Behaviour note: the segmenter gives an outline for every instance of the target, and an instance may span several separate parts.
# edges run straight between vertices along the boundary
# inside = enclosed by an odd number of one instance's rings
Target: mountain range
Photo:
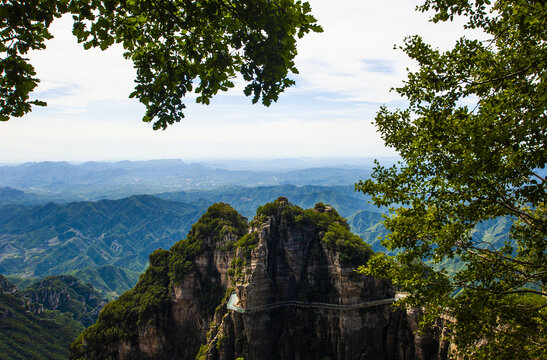
[[[177,241],[185,237],[191,226],[210,205],[216,202],[230,203],[246,217],[252,218],[259,205],[282,196],[288,196],[296,205],[309,207],[320,201],[338,207],[342,216],[349,217],[357,213],[369,214],[370,226],[374,226],[381,216],[362,194],[354,192],[352,186],[339,186],[335,187],[282,185],[280,186],[256,187],[230,186],[207,190],[194,190],[163,193],[155,195],[137,195],[122,199],[76,202],[62,204],[48,203],[35,206],[13,205],[0,206],[0,272],[11,277],[38,278],[45,276],[69,273],[91,283],[108,297],[115,297],[134,285],[140,273],[147,267],[148,254],[157,248],[168,249]],[[362,220],[359,228],[366,233],[367,226]]]
[[[157,249],[171,249],[180,239],[185,239],[192,226],[212,204],[221,202],[232,205],[247,221],[253,218],[262,205],[283,196],[302,208],[314,208],[317,203],[336,208],[352,230],[376,251],[385,251],[378,238],[388,233],[380,222],[388,210],[371,205],[369,197],[354,191],[353,183],[367,175],[367,170],[350,168],[320,168],[293,170],[283,172],[230,170],[217,169],[203,165],[166,161],[149,162],[89,163],[77,165],[66,163],[38,163],[0,167],[0,198],[0,272],[22,289],[31,297],[63,286],[63,276],[71,276],[78,280],[78,289],[93,289],[106,303],[133,288],[149,265],[149,255]],[[32,313],[4,291],[0,310],[14,317],[0,321],[6,332],[11,330],[20,341],[0,344],[0,351],[8,348],[13,359],[26,341],[21,333],[35,333],[42,337],[37,347],[45,349],[44,357],[37,357],[30,349],[27,358],[67,358],[66,344],[74,339],[74,335],[92,322],[85,304],[73,303],[61,311],[57,309],[47,317]],[[495,219],[478,225],[473,235],[497,246],[508,239],[509,219]],[[461,265],[455,260],[442,266],[451,269]],[[56,340],[50,339],[46,333],[54,331],[60,335]],[[147,192],[154,195],[137,195]],[[70,295],[80,299],[82,295]],[[270,182],[277,185],[263,185]]]
[[[114,298],[134,285],[140,273],[146,268],[149,254],[156,248],[168,249],[177,241],[185,237],[191,226],[212,203],[221,202],[230,204],[245,217],[251,219],[260,205],[272,201],[280,196],[286,196],[293,203],[304,208],[309,208],[320,202],[334,206],[348,222],[354,232],[371,245],[375,251],[385,251],[378,238],[388,233],[380,222],[387,209],[379,209],[369,203],[369,197],[354,191],[353,186],[280,185],[251,187],[233,186],[160,193],[155,195],[136,195],[116,200],[83,201],[68,203],[47,203],[35,206],[11,204],[0,207],[0,273],[13,277],[38,278],[49,275],[72,274],[91,283],[108,298]],[[497,245],[507,240],[508,224],[505,219],[497,219],[477,226],[475,236]]]
[[[199,163],[186,163],[181,160],[149,160],[151,161],[91,162],[76,164],[65,162],[42,162],[0,166],[0,192],[0,204],[16,203],[23,204],[35,204],[48,201],[61,202],[106,199],[118,199],[137,194],[152,194],[192,189],[211,189],[221,186],[233,185],[246,186],[257,186],[289,184],[300,185],[322,185],[326,186],[343,185],[350,185],[370,175],[370,167],[364,168],[347,166],[341,167],[319,167],[299,169],[255,170],[230,170]]]

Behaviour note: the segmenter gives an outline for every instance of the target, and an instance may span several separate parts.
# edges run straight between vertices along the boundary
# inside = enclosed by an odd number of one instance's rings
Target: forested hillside
[[[52,276],[42,280],[35,281],[25,288],[19,288],[4,277],[0,275],[0,342],[0,357],[4,360],[26,359],[47,360],[68,359],[68,346],[82,330],[96,321],[99,312],[106,303],[99,293],[91,286],[81,282],[73,276]]]
[[[30,208],[16,207],[11,206],[0,208],[0,273],[24,277],[42,277],[46,275],[69,273],[79,269],[80,273],[87,272],[89,279],[98,279],[90,268],[94,268],[109,265],[132,271],[142,272],[146,266],[148,254],[158,247],[169,248],[174,242],[184,237],[192,224],[200,215],[199,209],[187,204],[164,200],[150,196],[135,196],[120,200],[103,200],[96,202],[81,202],[62,205],[51,203]],[[124,286],[111,285],[119,290],[136,281],[134,273],[123,272],[119,277],[129,279]],[[104,279],[94,282],[98,288],[105,288],[110,280]],[[103,278],[107,272],[102,271]],[[115,273],[109,271],[110,277]]]
[[[10,205],[0,207],[0,273],[13,277],[40,278],[48,275],[73,274],[83,281],[91,283],[108,298],[115,298],[135,284],[140,273],[146,268],[149,254],[157,248],[169,249],[175,242],[185,237],[191,226],[210,205],[216,202],[227,202],[249,219],[253,217],[258,206],[284,195],[295,204],[304,208],[308,208],[319,202],[332,205],[346,218],[353,231],[359,235],[377,251],[384,250],[378,238],[387,233],[381,223],[383,210],[372,206],[362,194],[353,192],[353,186],[338,186],[334,187],[281,185],[277,186],[249,187],[233,186],[207,190],[195,190],[164,193],[155,196],[145,195],[116,200],[103,200],[95,202],[78,202],[66,204],[49,203],[33,207]],[[496,246],[507,239],[506,220],[500,219],[480,224],[474,235]],[[456,266],[453,261],[449,266]]]

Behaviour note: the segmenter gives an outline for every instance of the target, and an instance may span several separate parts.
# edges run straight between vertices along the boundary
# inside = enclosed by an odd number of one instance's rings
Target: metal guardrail
[[[245,314],[254,313],[287,306],[292,306],[304,308],[332,309],[341,310],[351,310],[390,304],[401,298],[399,297],[376,300],[367,302],[343,305],[341,304],[321,303],[315,302],[304,302],[292,300],[273,303],[249,308],[243,308],[233,305],[238,301],[236,293],[232,293],[226,307],[230,310]]]

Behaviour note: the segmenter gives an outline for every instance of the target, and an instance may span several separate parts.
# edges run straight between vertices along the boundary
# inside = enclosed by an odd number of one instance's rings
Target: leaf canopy
[[[291,0],[247,0],[243,1],[219,0],[5,0],[0,6],[0,120],[7,121],[11,117],[20,117],[29,112],[32,106],[45,106],[44,101],[30,100],[30,94],[39,82],[34,68],[24,56],[28,50],[45,50],[45,40],[53,38],[48,29],[53,20],[65,14],[72,14],[74,21],[73,33],[86,49],[97,47],[104,50],[116,43],[122,44],[125,57],[133,62],[136,72],[136,86],[130,97],[138,98],[146,107],[145,122],[153,122],[153,129],[162,129],[184,118],[182,98],[189,92],[196,92],[198,103],[209,104],[213,96],[234,86],[233,80],[239,73],[247,84],[243,92],[252,98],[253,103],[260,101],[267,106],[278,99],[279,94],[294,83],[289,74],[298,74],[294,61],[297,52],[296,41],[310,31],[321,32],[321,28],[311,14],[311,6],[306,2]]]
[[[419,70],[409,73],[406,82],[395,91],[408,100],[408,108],[392,110],[382,107],[374,120],[386,144],[399,152],[403,161],[390,169],[377,164],[371,179],[357,183],[355,188],[371,195],[378,206],[392,206],[391,214],[384,222],[390,233],[382,240],[387,249],[400,252],[393,258],[378,254],[362,270],[374,275],[388,277],[410,294],[403,302],[427,309],[424,323],[448,311],[458,319],[451,325],[454,342],[460,354],[474,358],[514,359],[547,358],[547,222],[545,165],[547,156],[547,5],[544,1],[428,0],[417,8],[422,11],[433,11],[432,21],[449,21],[458,15],[467,18],[466,27],[482,30],[488,39],[483,41],[461,37],[450,51],[442,52],[425,43],[420,36],[408,37],[401,49],[419,63]],[[507,242],[494,244],[472,236],[478,224],[504,216],[513,223]],[[464,264],[458,271],[449,271],[445,264],[456,259]]]

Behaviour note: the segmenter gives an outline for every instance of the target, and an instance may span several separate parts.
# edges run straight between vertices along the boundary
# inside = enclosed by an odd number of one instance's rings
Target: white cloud
[[[55,38],[46,42],[46,50],[29,52],[29,59],[36,69],[37,75],[41,80],[36,92],[35,96],[47,102],[50,107],[63,110],[65,113],[67,108],[89,109],[90,105],[95,102],[105,101],[118,102],[129,102],[128,96],[132,90],[135,72],[130,61],[124,59],[121,46],[116,45],[104,51],[97,49],[83,50],[82,44],[78,44],[76,38],[71,34],[72,20],[70,16],[65,16],[52,22],[50,30]]]
[[[399,98],[397,94],[388,90],[400,85],[405,76],[407,67],[413,68],[415,66],[401,50],[394,50],[394,45],[402,45],[405,36],[419,34],[428,42],[442,49],[448,49],[454,41],[462,35],[462,21],[457,19],[452,23],[435,24],[428,22],[429,15],[414,11],[416,5],[422,2],[414,0],[369,0],[365,1],[351,0],[311,0],[310,3],[318,21],[323,25],[325,32],[321,34],[313,34],[302,39],[299,44],[299,54],[296,65],[300,69],[299,90],[303,92],[333,92],[349,101],[389,102]],[[389,67],[390,71],[378,71],[378,67],[369,66],[373,64]]]
[[[54,159],[80,160],[165,158],[174,157],[215,157],[360,156],[392,155],[393,151],[385,148],[371,121],[380,104],[399,101],[398,95],[388,89],[400,85],[405,76],[405,68],[414,66],[402,52],[393,50],[393,45],[402,43],[404,36],[417,33],[435,45],[446,48],[461,34],[461,24],[432,24],[427,22],[428,15],[414,12],[416,0],[309,0],[314,13],[326,31],[321,34],[310,34],[299,41],[297,85],[282,94],[279,102],[268,108],[252,104],[241,92],[242,82],[228,94],[214,98],[210,106],[196,105],[192,96],[184,100],[188,106],[186,119],[163,132],[153,132],[150,125],[139,122],[145,110],[136,100],[129,100],[128,95],[133,90],[135,72],[130,61],[124,60],[121,47],[116,46],[103,52],[97,49],[84,51],[71,34],[71,19],[67,17],[54,21],[51,29],[55,38],[47,43],[47,49],[29,54],[42,82],[34,96],[49,103],[47,108],[37,108],[23,119],[14,119],[0,125],[0,162]]]
[[[413,0],[336,0],[310,0],[314,14],[326,32],[318,34],[309,34],[298,42],[299,55],[296,60],[300,73],[297,86],[287,93],[331,92],[352,101],[388,102],[397,98],[397,94],[389,93],[389,89],[400,84],[406,72],[405,68],[412,65],[406,55],[393,49],[394,44],[401,44],[406,35],[419,33],[429,42],[444,47],[461,34],[461,22],[454,24],[432,24],[428,22],[428,15],[415,12],[414,8],[420,2]],[[56,39],[47,42],[47,50],[30,53],[30,59],[36,66],[38,74],[42,81],[35,95],[42,97],[53,107],[73,107],[84,108],[97,101],[134,102],[127,97],[133,88],[135,72],[130,61],[123,58],[123,49],[118,44],[104,51],[97,49],[84,50],[71,33],[72,20],[68,15],[52,23],[51,30]],[[237,86],[228,94],[242,96],[243,83],[236,80]],[[388,67],[392,71],[380,71],[370,63]],[[60,93],[69,87],[71,91]],[[186,100],[192,103],[193,97]]]

